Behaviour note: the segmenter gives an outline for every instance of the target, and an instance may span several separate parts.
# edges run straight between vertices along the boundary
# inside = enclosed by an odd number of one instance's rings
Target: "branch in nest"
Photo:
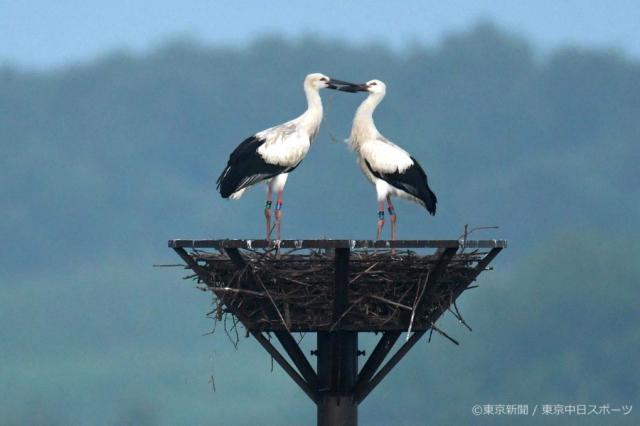
[[[436,327],[435,323],[431,322],[431,330],[433,330],[437,332],[443,336],[448,339],[452,342],[457,345],[459,345],[459,342],[451,337],[443,331],[437,327]]]
[[[254,279],[258,282],[265,292],[272,304],[284,326],[286,330],[290,333],[290,328],[284,318],[277,306],[274,300],[262,281],[259,276],[255,275],[254,274]]]

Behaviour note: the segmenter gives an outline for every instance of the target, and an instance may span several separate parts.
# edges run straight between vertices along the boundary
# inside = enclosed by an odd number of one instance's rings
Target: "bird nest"
[[[408,330],[437,330],[435,323],[441,314],[448,310],[466,325],[455,303],[456,298],[469,287],[479,272],[479,264],[487,253],[480,250],[467,253],[451,253],[445,257],[441,249],[433,254],[422,255],[412,251],[352,250],[348,263],[348,281],[345,307],[336,315],[335,301],[336,263],[333,250],[295,250],[285,253],[268,250],[241,250],[244,265],[240,267],[222,250],[218,253],[193,250],[190,254],[198,266],[197,273],[191,276],[201,284],[200,288],[214,293],[215,308],[208,314],[220,322],[227,314],[242,322],[248,330],[263,331],[287,330],[294,332],[349,330],[365,331]]]

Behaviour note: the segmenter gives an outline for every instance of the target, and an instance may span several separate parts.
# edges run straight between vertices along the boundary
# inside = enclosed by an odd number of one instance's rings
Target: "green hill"
[[[440,338],[417,346],[407,359],[361,407],[362,424],[468,424],[479,420],[470,415],[473,403],[565,404],[588,403],[632,404],[640,394],[637,356],[640,345],[638,301],[638,170],[640,123],[640,63],[616,52],[569,48],[543,56],[527,43],[487,24],[448,37],[435,47],[415,46],[399,53],[377,45],[349,46],[336,40],[263,38],[245,49],[211,47],[181,40],[140,56],[121,52],[49,72],[33,72],[6,66],[0,70],[0,133],[2,269],[0,308],[0,424],[291,424],[314,418],[314,409],[278,369],[271,375],[269,360],[251,340],[244,340],[236,353],[221,332],[207,338],[209,297],[180,282],[181,270],[152,269],[151,264],[178,261],[166,247],[167,238],[261,237],[263,190],[254,187],[240,202],[226,202],[217,196],[214,182],[232,149],[249,134],[298,115],[305,107],[301,85],[305,74],[317,71],[345,80],[365,81],[376,77],[387,82],[388,94],[376,114],[377,125],[388,138],[409,150],[424,166],[440,202],[435,219],[415,205],[398,202],[400,238],[456,238],[465,225],[499,225],[501,230],[483,236],[509,238],[510,246],[480,281],[481,287],[462,297],[462,310],[475,332],[469,333],[449,319],[441,325],[463,342],[459,348]],[[353,112],[364,95],[323,93],[326,117],[321,133],[304,163],[291,175],[285,195],[284,237],[372,238],[375,234],[376,197],[342,140],[348,136]],[[215,375],[217,392],[206,382]],[[598,419],[577,419],[581,425]]]

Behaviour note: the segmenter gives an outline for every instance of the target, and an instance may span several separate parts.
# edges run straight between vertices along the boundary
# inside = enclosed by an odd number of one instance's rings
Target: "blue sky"
[[[479,20],[490,20],[511,31],[528,37],[545,50],[571,43],[620,49],[636,57],[640,56],[640,2],[636,0],[587,1],[571,0],[539,1],[479,0],[420,1],[412,0],[397,2],[379,0],[366,2],[325,0],[312,2],[273,1],[204,1],[174,2],[165,0],[57,1],[32,0],[28,1],[0,0],[0,61],[31,68],[46,68],[71,62],[87,60],[112,49],[146,50],[176,35],[193,37],[207,43],[243,45],[259,35],[276,33],[294,37],[307,34],[319,34],[326,37],[346,39],[357,44],[371,40],[380,41],[397,48],[413,42],[434,43],[445,33],[466,28]]]

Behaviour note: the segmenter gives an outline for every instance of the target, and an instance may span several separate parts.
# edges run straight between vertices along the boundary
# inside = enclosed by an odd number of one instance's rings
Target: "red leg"
[[[270,186],[268,189],[267,195],[267,199],[265,205],[264,213],[266,221],[266,240],[270,240],[271,232],[271,216],[272,194],[272,190]]]
[[[283,198],[282,200],[283,192],[284,191],[278,191],[277,197],[277,201],[275,209],[275,217],[276,223],[275,221],[276,231],[276,238],[277,240],[281,240],[281,228],[282,212]]]
[[[378,214],[377,233],[376,240],[380,240],[385,221],[384,220],[384,200],[379,202],[378,209]]]
[[[388,211],[389,213],[391,225],[391,239],[393,240],[397,240],[397,216],[393,204],[392,204],[390,196],[387,196]]]

